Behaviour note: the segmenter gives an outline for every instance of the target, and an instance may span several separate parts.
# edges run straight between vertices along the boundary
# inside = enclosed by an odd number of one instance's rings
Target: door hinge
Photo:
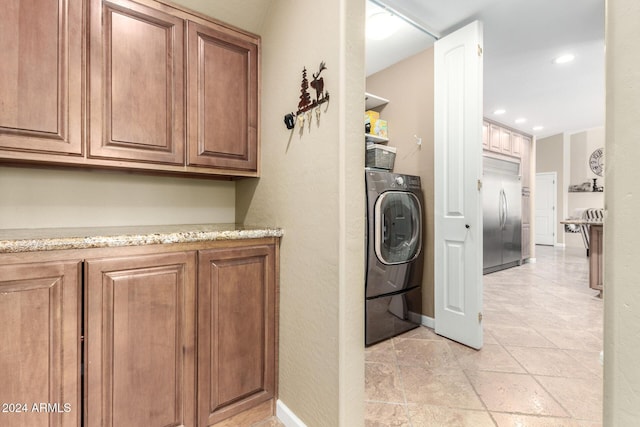
[[[482,312],[479,312],[478,315],[478,322],[481,323],[483,318],[483,316]]]
[[[479,57],[483,56],[482,55],[483,50],[481,46],[478,43],[477,48],[477,52]]]
[[[482,187],[482,182],[479,178],[477,181],[477,185],[478,191],[481,191]]]

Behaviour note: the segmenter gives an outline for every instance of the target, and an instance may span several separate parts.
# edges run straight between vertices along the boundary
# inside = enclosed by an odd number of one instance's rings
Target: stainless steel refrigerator
[[[520,168],[520,163],[484,156],[483,161],[483,184],[482,188],[483,208],[483,273],[485,274],[522,264],[521,263],[521,185],[519,172]]]

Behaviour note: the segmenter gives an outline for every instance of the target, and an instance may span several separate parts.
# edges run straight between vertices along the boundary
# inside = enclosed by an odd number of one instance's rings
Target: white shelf
[[[388,138],[382,137],[372,134],[365,133],[365,139],[369,141],[371,141],[375,143],[386,143],[390,140]]]
[[[368,110],[387,104],[390,101],[386,99],[369,93],[365,93],[365,109]]]

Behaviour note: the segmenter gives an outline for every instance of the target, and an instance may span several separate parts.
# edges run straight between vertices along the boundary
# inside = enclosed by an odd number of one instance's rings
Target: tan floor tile
[[[572,419],[568,418],[546,417],[515,414],[500,413],[492,412],[491,415],[496,422],[498,427],[578,427],[582,427],[578,422]]]
[[[580,363],[567,352],[561,349],[541,348],[506,347],[506,349],[530,374],[571,378],[589,378],[594,375],[590,370]]]
[[[471,409],[484,409],[481,403],[465,375],[460,371],[453,371],[449,374],[444,374],[432,371],[422,367],[412,366],[400,366],[401,375],[405,390],[405,395],[408,403],[423,403],[440,406],[454,406],[458,408]]]
[[[544,337],[533,329],[528,327],[491,327],[488,328],[490,332],[501,345],[506,346],[539,347],[545,347],[552,348],[556,345]]]
[[[365,427],[383,427],[387,426],[392,427],[411,427],[405,406],[401,404],[392,404],[373,402],[367,402],[365,408]]]
[[[251,426],[254,427],[284,427],[285,425],[276,417],[272,417],[272,418],[260,422],[253,425]]]
[[[438,335],[431,329],[424,326],[419,327],[411,330],[403,334],[396,337],[395,339],[401,339],[405,338],[420,339],[442,341],[446,341],[447,339]]]
[[[446,407],[428,405],[410,404],[408,406],[409,415],[413,426],[418,427],[491,427],[495,426],[488,412],[484,411],[465,410]]]
[[[365,348],[365,362],[379,362],[394,363],[396,362],[395,351],[393,344],[391,340],[387,340],[373,345],[369,347]]]
[[[600,361],[600,351],[589,351],[569,350],[565,350],[569,355],[579,362],[593,374],[600,378],[604,377],[603,376],[603,366]]]
[[[602,350],[603,346],[602,339],[589,332],[580,330],[548,329],[538,329],[539,333],[547,339],[555,344],[559,348],[573,350],[596,351]]]
[[[507,412],[515,412],[525,414],[558,416],[562,417],[568,415],[549,394],[531,376],[522,374],[501,373],[478,371],[468,371],[467,374],[475,390],[490,411]]]
[[[365,400],[372,401],[399,403],[405,403],[404,394],[400,376],[398,370],[394,364],[384,363],[375,363],[367,362],[365,365]]]
[[[449,346],[449,343],[445,341],[437,341],[417,339],[395,339],[394,344],[396,355],[398,365],[411,365],[422,366],[431,370],[449,371],[450,370],[459,370],[460,368]]]
[[[465,370],[479,370],[503,372],[522,373],[526,372],[520,365],[502,346],[494,344],[485,344],[481,350],[477,350],[461,345],[451,345],[451,348],[461,368]]]
[[[571,379],[552,377],[536,376],[536,378],[543,386],[574,418],[578,419],[598,421],[602,421],[602,407],[603,391],[602,380],[595,376],[589,379]]]

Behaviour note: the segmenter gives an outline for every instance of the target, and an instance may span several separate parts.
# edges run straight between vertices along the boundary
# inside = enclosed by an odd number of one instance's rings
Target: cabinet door
[[[490,145],[489,142],[490,131],[490,127],[489,123],[485,122],[483,122],[483,132],[482,141],[483,149],[489,150]]]
[[[207,26],[192,22],[188,22],[188,165],[241,170],[257,171],[258,163],[258,82],[259,51],[257,39],[211,24]]]
[[[511,154],[516,157],[521,157],[522,151],[523,137],[524,139],[523,135],[514,132],[513,134],[512,132],[511,149]]]
[[[0,129],[0,149],[36,152],[74,154],[82,154],[82,22],[82,2],[77,0],[40,1],[35,0],[0,1]]]
[[[209,426],[273,398],[275,394],[275,338],[276,330],[275,307],[276,292],[275,287],[275,248],[271,245],[227,249],[199,251],[198,293],[198,426]]]
[[[85,265],[86,330],[85,335],[87,376],[86,385],[86,423],[87,427],[144,426],[154,427],[169,426],[195,427],[195,254],[191,252],[90,260]]]
[[[90,95],[89,112],[90,128],[89,157],[94,157],[171,164],[184,164],[184,61],[183,57],[184,29],[183,20],[158,10],[152,9],[127,0],[90,0]]]
[[[79,260],[69,262],[11,265],[0,266],[0,324],[2,328],[0,335],[0,403],[14,405],[9,412],[0,413],[0,423],[3,427],[34,426],[79,427],[82,413],[80,402],[80,273]],[[20,408],[24,413],[15,412],[15,404],[28,405]]]
[[[500,153],[502,151],[501,142],[501,128],[493,124],[489,124],[489,150]]]
[[[501,152],[504,154],[511,155],[512,153],[512,134],[509,130],[502,128],[500,128],[500,142]]]

